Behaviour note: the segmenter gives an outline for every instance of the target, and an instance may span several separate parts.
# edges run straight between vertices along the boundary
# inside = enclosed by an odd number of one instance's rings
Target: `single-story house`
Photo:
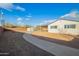
[[[36,32],[37,31],[48,31],[48,25],[40,25],[42,26],[38,26],[34,28]]]
[[[79,35],[79,21],[75,20],[64,19],[61,19],[57,20],[53,22],[48,25],[48,32],[53,33],[66,34],[75,35]]]

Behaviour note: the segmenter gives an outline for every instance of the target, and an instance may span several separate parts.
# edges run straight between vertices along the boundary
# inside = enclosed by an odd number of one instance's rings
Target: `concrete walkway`
[[[79,49],[77,49],[69,47],[62,45],[61,45],[54,43],[43,40],[40,39],[35,37],[31,36],[31,34],[27,34],[27,33],[23,35],[23,38],[27,41],[40,48],[48,52],[57,56],[79,56]]]

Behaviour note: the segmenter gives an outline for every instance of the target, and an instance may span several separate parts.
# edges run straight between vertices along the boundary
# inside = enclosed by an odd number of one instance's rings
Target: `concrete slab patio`
[[[27,34],[27,33],[23,35],[23,38],[27,41],[36,46],[48,52],[57,56],[79,56],[79,49],[77,49],[69,47],[62,45],[61,45],[54,43],[48,41],[42,40],[31,35],[32,34]]]

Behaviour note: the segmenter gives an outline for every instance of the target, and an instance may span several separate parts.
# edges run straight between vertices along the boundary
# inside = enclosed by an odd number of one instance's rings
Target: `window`
[[[56,27],[58,26],[52,26],[49,28],[54,29],[58,28]]]
[[[73,29],[77,26],[75,24],[71,24],[69,25],[64,25],[65,30],[67,28],[73,28]]]

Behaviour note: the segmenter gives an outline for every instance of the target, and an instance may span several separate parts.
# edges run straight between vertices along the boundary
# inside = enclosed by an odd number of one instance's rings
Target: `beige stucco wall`
[[[55,33],[68,34],[75,35],[79,35],[79,22],[73,21],[63,20],[59,20],[55,22],[48,25],[48,32]],[[70,29],[66,29],[65,30],[64,25],[69,25],[70,24],[75,24],[76,26],[76,28],[75,29],[71,29],[70,27]],[[50,26],[53,26],[56,25],[58,26],[57,29],[50,29]]]

